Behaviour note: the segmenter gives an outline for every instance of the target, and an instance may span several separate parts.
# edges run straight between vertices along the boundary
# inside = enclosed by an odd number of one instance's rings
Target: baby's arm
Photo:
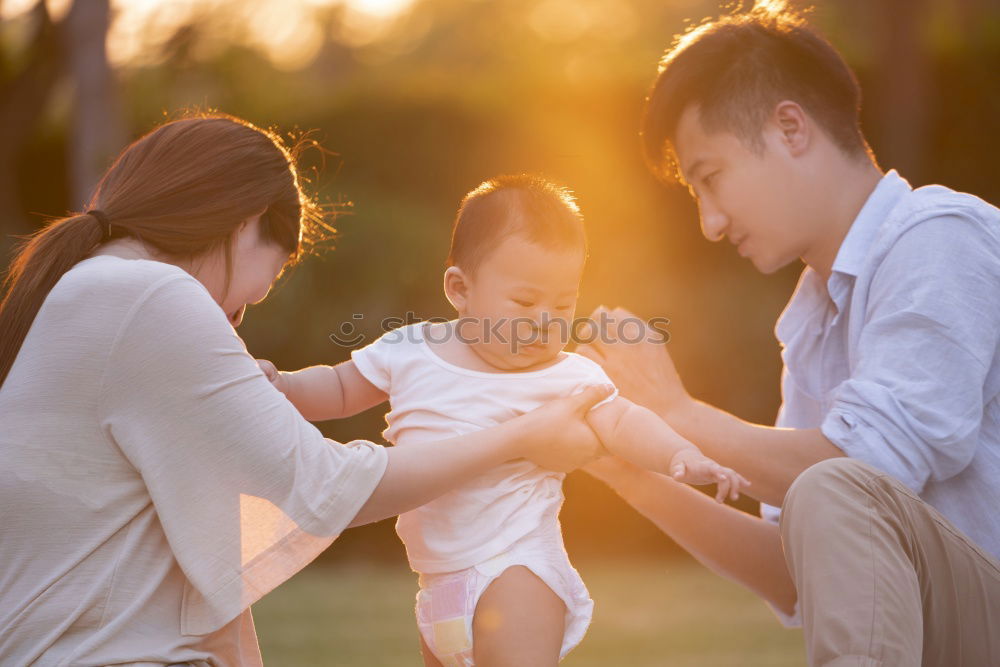
[[[624,398],[620,397],[613,401],[592,410],[588,416],[589,423],[609,452],[642,468],[669,475],[678,481],[696,485],[718,483],[717,501],[722,502],[728,495],[733,499],[738,497],[740,487],[749,485],[748,481],[737,473],[720,465],[706,456],[692,443],[682,437],[653,412]]]
[[[267,360],[257,360],[260,366],[274,386],[282,392],[308,421],[318,421],[349,417],[384,402],[388,398],[387,394],[370,383],[356,368],[353,361],[346,361],[335,366],[318,365],[291,372],[279,371]]]

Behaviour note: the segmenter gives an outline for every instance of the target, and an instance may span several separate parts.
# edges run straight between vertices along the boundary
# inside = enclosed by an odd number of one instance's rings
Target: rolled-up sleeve
[[[142,477],[170,548],[187,579],[181,621],[182,632],[200,635],[215,631],[315,558],[351,521],[382,478],[388,457],[381,447],[361,440],[344,445],[325,439],[266,379],[221,311],[202,286],[190,277],[171,276],[151,286],[124,322],[112,348],[102,388],[102,422],[107,433]]]
[[[822,433],[849,456],[869,463],[897,477],[918,494],[929,480],[941,481],[962,472],[975,454],[984,406],[984,382],[998,348],[1000,336],[1000,261],[996,231],[985,230],[981,221],[954,215],[925,220],[902,234],[883,261],[871,283],[861,336],[854,349],[854,372],[836,390],[833,404],[821,426]]]

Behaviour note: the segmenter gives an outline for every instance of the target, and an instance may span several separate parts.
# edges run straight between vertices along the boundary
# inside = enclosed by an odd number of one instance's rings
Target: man
[[[802,623],[811,665],[1000,665],[1000,383],[1000,211],[981,200],[937,186],[914,190],[895,172],[882,173],[859,129],[859,91],[855,78],[834,48],[780,2],[771,1],[699,26],[681,37],[664,58],[645,110],[643,137],[647,160],[658,173],[686,184],[698,202],[703,233],[711,241],[727,237],[761,272],[770,273],[800,258],[807,265],[775,331],[783,348],[782,405],[775,428],[749,424],[687,395],[663,344],[590,344],[580,351],[603,364],[624,395],[651,408],[707,453],[751,479],[750,493],[762,501],[762,520],[726,507],[666,479],[613,460],[601,460],[590,469],[706,565],[763,596],[787,625]],[[629,314],[618,308],[609,315],[620,320]]]

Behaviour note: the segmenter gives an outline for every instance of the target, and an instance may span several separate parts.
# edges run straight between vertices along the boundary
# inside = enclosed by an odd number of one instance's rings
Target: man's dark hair
[[[696,26],[677,37],[660,62],[659,72],[645,105],[642,124],[643,147],[647,163],[654,172],[668,180],[676,178],[675,140],[678,121],[688,106],[697,106],[702,125],[707,132],[728,131],[742,140],[751,150],[762,151],[761,129],[779,101],[794,100],[847,155],[862,155],[869,150],[859,127],[860,91],[856,78],[835,48],[823,37],[808,26],[802,15],[789,8],[785,0],[758,0],[749,11],[738,11]]]
[[[497,176],[482,183],[463,198],[454,223],[451,246],[447,262],[448,266],[456,266],[473,274],[485,257],[506,238],[512,235],[520,235],[532,242],[554,249],[579,248],[586,253],[586,241],[581,214],[571,191],[536,175],[519,174]]]

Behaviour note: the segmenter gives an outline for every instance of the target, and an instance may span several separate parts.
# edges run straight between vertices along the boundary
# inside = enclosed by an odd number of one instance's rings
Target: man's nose
[[[702,232],[706,239],[713,242],[721,240],[729,224],[728,217],[717,207],[710,200],[702,199],[698,201]]]

